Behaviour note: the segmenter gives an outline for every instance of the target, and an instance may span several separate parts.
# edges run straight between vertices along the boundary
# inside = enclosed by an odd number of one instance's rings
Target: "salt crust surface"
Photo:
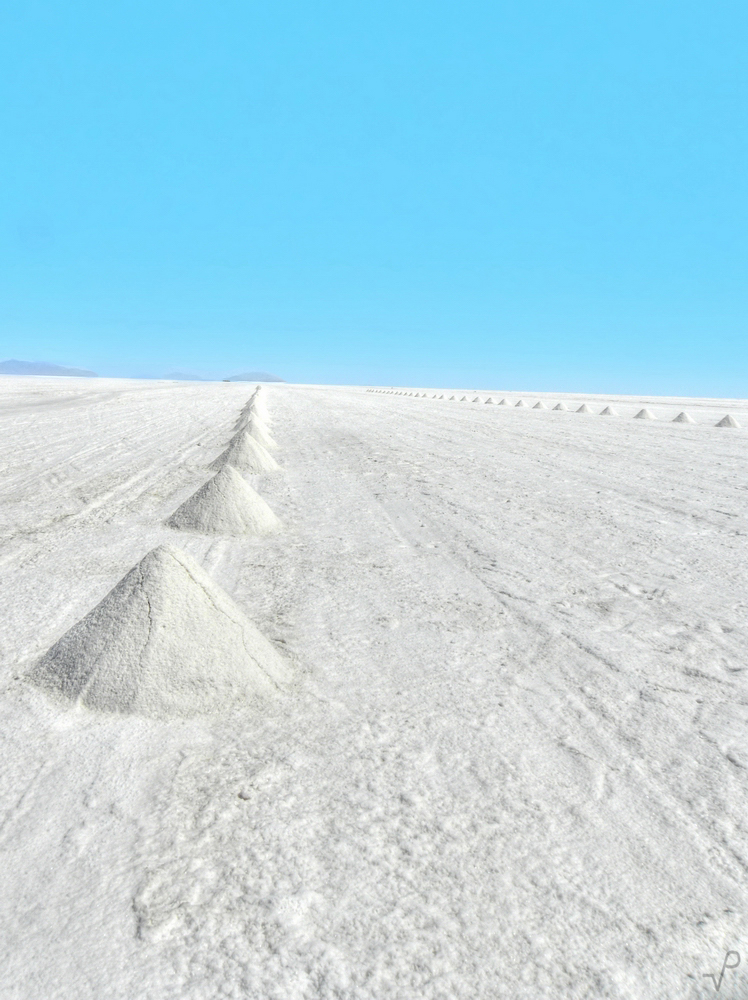
[[[742,966],[726,974],[719,995],[733,1000],[748,995],[747,658],[748,529],[745,470],[748,406],[744,401],[522,394],[549,409],[477,406],[342,387],[276,386],[267,393],[285,473],[258,477],[257,489],[290,530],[265,538],[179,535],[179,545],[293,663],[291,692],[209,715],[164,719],[94,711],[54,697],[23,680],[27,670],[149,551],[176,537],[164,520],[191,493],[248,397],[244,386],[4,377],[0,402],[0,518],[3,601],[0,607],[0,847],[0,996],[14,1000],[194,1000],[220,997],[280,1000],[602,1000],[707,1000],[728,948],[741,952]],[[594,412],[589,418],[551,409],[562,399],[572,412],[585,400]],[[490,387],[491,396],[515,402],[520,393]],[[741,427],[714,427],[729,412]],[[696,424],[671,422],[684,409]],[[644,406],[655,421],[631,419]],[[620,416],[596,417],[609,404]]]

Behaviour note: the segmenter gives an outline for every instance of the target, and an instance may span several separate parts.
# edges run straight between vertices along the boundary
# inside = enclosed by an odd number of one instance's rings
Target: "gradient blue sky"
[[[292,2],[127,0],[123,2],[7,0],[0,14],[0,356],[89,367],[105,375],[159,375],[176,368],[215,377],[260,367],[292,381],[496,386],[542,390],[748,396],[748,59],[748,8],[737,2],[560,0]]]

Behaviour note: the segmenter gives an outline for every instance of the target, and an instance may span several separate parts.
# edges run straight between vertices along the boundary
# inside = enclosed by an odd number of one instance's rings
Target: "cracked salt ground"
[[[81,465],[61,489],[86,484],[93,508],[55,521],[59,490],[33,490],[27,469],[9,483],[3,568],[15,598],[4,610],[0,731],[3,735],[1,993],[10,997],[276,998],[286,1000],[403,998],[700,998],[715,995],[709,974],[746,938],[746,698],[744,430],[713,427],[728,409],[746,427],[746,409],[733,401],[652,401],[660,420],[576,420],[557,413],[485,406],[439,407],[354,389],[277,386],[266,392],[286,472],[261,478],[261,492],[287,529],[266,539],[179,536],[182,544],[274,644],[297,662],[293,693],[216,717],[156,721],[60,707],[16,677],[150,549],[175,536],[162,523],[199,479],[247,396],[240,386],[162,387],[103,382],[78,408],[49,403],[45,424],[26,424],[25,396],[35,380],[18,380],[15,410],[30,467],[63,469],[81,410],[97,412],[97,392],[117,392],[112,423],[129,444],[115,458],[107,450],[108,422],[96,418],[101,440],[91,445],[119,492]],[[650,400],[589,399],[595,413],[608,404],[629,418]],[[745,994],[748,980],[742,965],[721,986],[725,996]],[[145,443],[136,435],[147,413],[160,438]],[[17,469],[6,435],[0,435],[0,459]],[[698,424],[676,425],[668,418],[686,407]],[[208,447],[187,470],[183,459]]]

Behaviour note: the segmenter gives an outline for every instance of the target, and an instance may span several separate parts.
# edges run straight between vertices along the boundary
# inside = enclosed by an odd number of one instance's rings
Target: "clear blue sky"
[[[0,357],[54,361],[112,374],[159,375],[176,368],[212,377],[258,367],[294,381],[500,386],[542,390],[748,395],[748,7],[733,0],[595,0],[260,2],[7,0],[0,14]]]

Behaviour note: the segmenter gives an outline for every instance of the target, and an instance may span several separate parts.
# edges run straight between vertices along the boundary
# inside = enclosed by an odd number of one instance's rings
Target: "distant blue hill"
[[[230,377],[223,381],[246,381],[269,382],[282,382],[286,381],[275,375],[269,373],[256,371],[257,372],[247,372]]]
[[[98,377],[97,373],[87,370],[66,367],[43,362],[28,362],[11,359],[0,363],[0,374],[17,375],[31,375],[91,377]]]

